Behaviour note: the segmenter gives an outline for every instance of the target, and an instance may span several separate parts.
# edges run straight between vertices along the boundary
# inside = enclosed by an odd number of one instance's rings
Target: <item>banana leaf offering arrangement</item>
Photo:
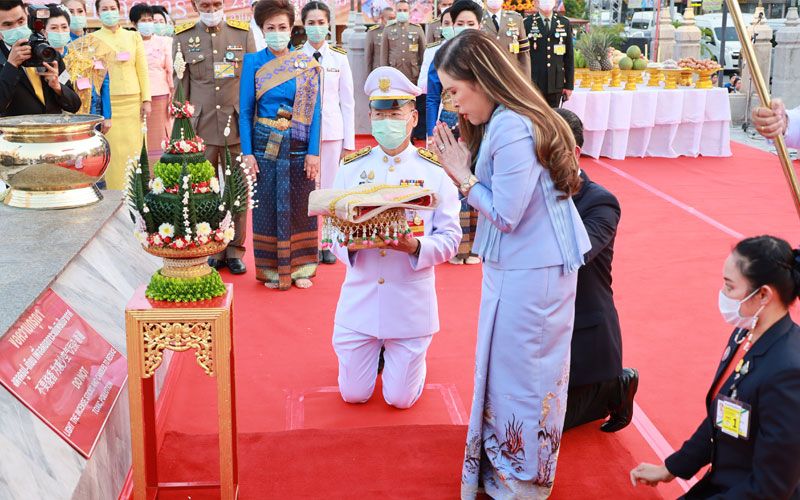
[[[330,249],[334,243],[354,249],[364,249],[380,246],[398,245],[401,238],[409,239],[413,237],[406,211],[433,210],[438,206],[439,201],[435,192],[416,186],[378,185],[368,185],[348,190],[334,189],[314,190],[309,197],[308,216],[322,216],[324,219],[322,231],[322,249]]]

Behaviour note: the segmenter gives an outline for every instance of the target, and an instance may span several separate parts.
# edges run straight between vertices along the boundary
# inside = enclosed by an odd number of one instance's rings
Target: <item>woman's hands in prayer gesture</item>
[[[458,184],[460,184],[471,175],[470,165],[471,163],[471,154],[467,146],[460,140],[456,140],[448,125],[440,121],[434,128],[434,141],[436,148],[435,152],[440,162],[448,175]]]

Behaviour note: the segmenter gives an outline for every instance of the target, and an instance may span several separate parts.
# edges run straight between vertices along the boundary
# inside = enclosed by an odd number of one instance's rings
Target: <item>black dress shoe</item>
[[[336,263],[336,258],[334,254],[329,250],[321,250],[319,253],[319,259],[321,263],[331,265]]]
[[[220,269],[225,266],[225,261],[221,259],[218,259],[214,257],[209,257],[208,260],[208,264],[211,268],[216,269]]]
[[[231,273],[237,275],[246,273],[246,267],[242,260],[238,258],[229,258],[226,260],[226,264]]]
[[[634,398],[638,388],[639,375],[637,369],[625,368],[619,379],[620,403],[618,407],[611,410],[610,418],[599,427],[604,432],[616,432],[624,428],[629,425],[632,419]]]

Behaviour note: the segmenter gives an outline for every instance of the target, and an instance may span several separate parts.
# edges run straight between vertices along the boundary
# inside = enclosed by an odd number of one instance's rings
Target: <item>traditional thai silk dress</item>
[[[162,142],[169,137],[172,127],[172,120],[168,111],[168,107],[172,99],[173,85],[173,66],[172,43],[171,38],[156,35],[152,35],[149,39],[143,41],[148,64],[148,70],[151,94],[151,112],[147,117],[147,148],[151,168],[163,153]]]
[[[428,70],[428,92],[426,98],[426,124],[428,137],[432,136],[437,120],[445,123],[456,132],[458,125],[458,112],[449,93],[443,89],[435,66],[432,62]],[[468,205],[467,200],[462,200],[462,205],[460,213],[460,223],[462,231],[462,238],[456,258],[464,259],[473,253],[472,249],[477,225],[478,215],[477,211]]]
[[[143,101],[151,101],[147,61],[141,36],[138,32],[126,30],[120,27],[114,32],[105,27],[86,35],[96,46],[95,61],[101,63],[96,67],[108,70],[113,118],[112,127],[106,135],[111,148],[111,160],[105,175],[105,179],[109,189],[121,190],[126,187],[125,170],[127,161],[131,158],[138,158],[143,142],[143,129],[141,119],[141,106]]]
[[[533,127],[529,119],[500,106],[495,111],[486,129],[477,160],[475,173],[479,180],[469,193],[468,202],[480,212],[474,248],[484,261],[482,291],[478,329],[474,391],[462,475],[462,498],[474,499],[480,485],[494,499],[535,499],[548,497],[553,485],[566,408],[571,340],[578,269],[591,245],[585,229],[571,198],[559,199],[562,195],[535,156]]]
[[[241,146],[243,155],[254,154],[259,167],[256,192],[256,206],[253,210],[253,243],[258,280],[278,285],[281,290],[287,290],[296,279],[308,279],[314,276],[318,265],[317,218],[308,216],[308,200],[310,192],[315,189],[315,180],[307,178],[304,168],[305,155],[319,155],[321,117],[320,94],[321,67],[314,59],[300,51],[293,51],[277,59],[268,48],[245,56],[241,76],[240,109],[239,121]]]

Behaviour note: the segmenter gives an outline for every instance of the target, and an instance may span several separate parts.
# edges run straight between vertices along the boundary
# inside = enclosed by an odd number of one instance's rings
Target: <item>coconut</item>
[[[641,59],[637,59],[633,61],[633,69],[639,71],[645,70],[647,66],[647,62]]]
[[[634,61],[630,58],[626,56],[622,58],[621,58],[618,65],[621,70],[629,70],[633,69],[634,65]]]
[[[633,60],[636,60],[640,58],[642,54],[641,50],[638,46],[634,45],[632,45],[627,49],[626,53],[629,58]]]

